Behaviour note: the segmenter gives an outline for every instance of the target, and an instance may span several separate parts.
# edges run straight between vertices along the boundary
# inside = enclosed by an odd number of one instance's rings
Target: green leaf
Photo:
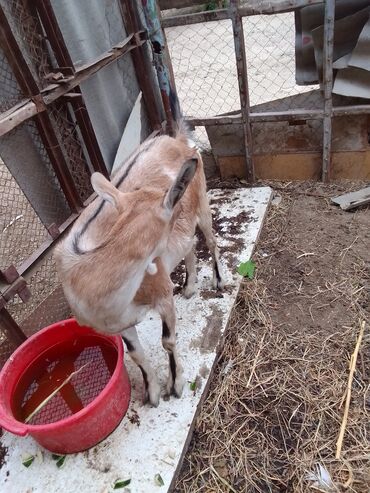
[[[52,454],[52,459],[56,461],[56,465],[59,469],[60,468],[64,465],[66,459],[66,455],[64,455]]]
[[[249,279],[253,279],[256,265],[252,260],[248,260],[247,262],[241,263],[238,267],[237,272],[244,277],[248,277]]]
[[[191,391],[195,392],[196,391],[196,387],[197,387],[196,381],[192,381],[194,382],[190,382],[189,386]]]
[[[118,489],[123,488],[127,486],[131,483],[131,479],[124,480],[118,479],[114,482],[113,487],[113,489]]]
[[[26,468],[30,467],[30,466],[33,462],[35,458],[35,456],[31,455],[26,457],[22,460],[22,463]]]
[[[160,474],[158,472],[154,477],[155,484],[158,486],[164,486],[164,482]]]

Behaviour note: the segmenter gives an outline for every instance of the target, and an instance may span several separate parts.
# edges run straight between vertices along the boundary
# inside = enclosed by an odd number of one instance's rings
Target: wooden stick
[[[77,370],[71,373],[50,395],[45,398],[25,420],[24,422],[27,423],[53,398],[72,378],[74,376],[78,374],[81,370],[91,363],[89,361]]]
[[[365,326],[365,321],[362,321],[360,330],[354,351],[351,357],[350,366],[350,371],[347,386],[347,393],[343,418],[341,426],[340,431],[336,445],[336,459],[340,458],[346,426],[347,424],[351,394],[352,383],[356,366],[358,354],[361,342],[363,337]]]

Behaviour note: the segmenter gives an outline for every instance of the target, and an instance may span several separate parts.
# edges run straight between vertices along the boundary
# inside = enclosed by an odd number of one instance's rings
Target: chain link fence
[[[233,32],[230,19],[218,21],[172,27],[165,29],[175,74],[177,88],[186,116],[198,118],[210,117],[240,110],[240,100],[236,66]],[[295,27],[294,12],[272,15],[257,15],[243,18],[243,24],[248,71],[249,92],[251,111],[280,111],[303,108],[308,109],[319,109],[323,107],[323,99],[317,85],[311,86],[300,86],[295,83]],[[197,127],[195,133],[199,145],[205,150],[209,150],[209,144],[204,127]]]
[[[152,74],[145,73],[145,84],[140,85],[139,76],[149,59],[150,47],[144,46],[136,58],[125,52],[117,58],[113,47],[124,40],[129,32],[134,34],[139,31],[132,19],[136,8],[124,0],[104,0],[93,5],[87,0],[62,5],[55,0],[44,4],[19,0],[0,0],[2,27],[0,47],[0,112],[6,124],[0,137],[0,319],[0,367],[19,343],[21,336],[14,328],[14,322],[29,336],[44,326],[72,316],[58,279],[51,248],[92,194],[90,176],[93,171],[109,172],[127,122],[140,90],[147,96],[141,114],[141,139],[146,138],[154,129],[153,121],[154,117],[161,123],[161,114],[157,117],[150,107],[151,121],[148,115],[148,104],[156,105],[158,114],[162,111],[160,93]],[[53,89],[65,87],[65,82],[78,75],[82,64],[97,66],[111,54],[112,61],[83,78],[81,83],[42,108],[44,95],[52,95]],[[12,128],[9,118],[31,99],[39,113]],[[25,278],[31,297],[26,303],[20,297],[26,298],[23,280],[9,281],[6,275],[14,268]],[[155,86],[152,91],[148,91],[148,84]],[[143,17],[140,6],[138,14]]]

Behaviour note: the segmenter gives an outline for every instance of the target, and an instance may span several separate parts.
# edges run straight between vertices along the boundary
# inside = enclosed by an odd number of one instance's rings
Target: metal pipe
[[[252,134],[250,118],[249,114],[250,110],[249,92],[248,81],[244,34],[243,28],[242,19],[238,12],[239,0],[230,0],[230,12],[232,19],[232,23],[236,60],[238,79],[241,110],[244,140],[246,167],[246,175],[248,182],[253,183],[255,178],[253,159],[252,138]]]
[[[167,132],[172,135],[174,131],[174,120],[171,109],[170,100],[170,94],[176,94],[176,90],[172,67],[169,56],[167,45],[164,34],[162,30],[160,19],[160,13],[157,5],[156,0],[142,0],[143,9],[145,16],[146,24],[152,49],[154,65],[156,69],[157,76],[167,123]]]
[[[137,50],[133,50],[131,54],[139,86],[143,96],[146,110],[152,131],[161,128],[162,122],[161,112],[158,103],[158,99],[153,87],[153,82],[150,74],[153,69],[151,62],[148,56],[148,52],[144,46],[139,46]],[[136,2],[132,0],[120,0],[123,21],[128,35],[143,29],[139,17],[137,10],[138,6]]]
[[[94,171],[99,171],[108,177],[108,172],[90,119],[88,113],[80,88],[77,86],[74,90],[82,95],[78,101],[72,99],[70,103],[75,115],[76,121],[81,132],[82,137]],[[57,62],[60,67],[70,67],[73,73],[75,72],[74,65],[65,43],[63,35],[60,29],[55,15],[51,5],[50,0],[37,0],[37,10],[54,54]]]
[[[323,149],[322,172],[322,180],[327,183],[330,179],[331,171],[332,126],[333,106],[332,96],[333,80],[333,58],[334,36],[335,4],[335,0],[326,0],[325,6],[324,23],[323,67],[324,102],[323,136]]]

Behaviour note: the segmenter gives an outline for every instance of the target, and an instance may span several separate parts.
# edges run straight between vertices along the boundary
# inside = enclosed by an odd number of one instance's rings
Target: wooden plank
[[[339,196],[335,197],[331,199],[332,202],[338,205],[344,210],[349,210],[365,204],[370,203],[370,187],[368,187],[358,191],[349,193]]]
[[[306,180],[320,180],[321,168],[321,153],[315,152],[308,153],[284,153],[264,155],[255,155],[256,179],[266,179],[286,181],[295,180],[299,181]],[[357,151],[355,152],[336,152],[332,153],[332,179],[370,180],[370,151]],[[223,179],[232,177],[245,178],[245,163],[243,154],[238,156],[223,156],[216,159],[218,164],[221,176]]]

